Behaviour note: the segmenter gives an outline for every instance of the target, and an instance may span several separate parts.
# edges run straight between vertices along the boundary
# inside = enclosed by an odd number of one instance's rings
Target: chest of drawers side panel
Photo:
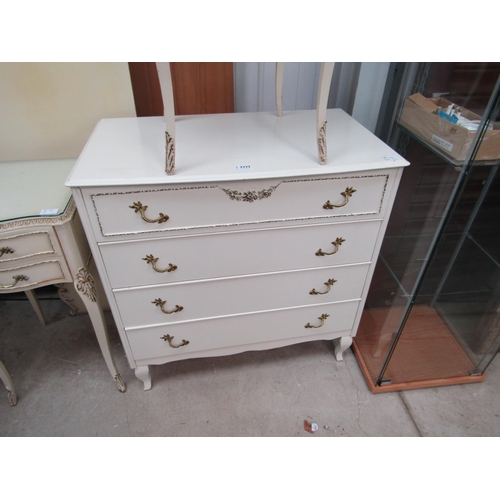
[[[388,186],[386,201],[386,214],[381,223],[379,234],[375,243],[372,262],[368,270],[365,281],[359,309],[353,327],[352,336],[356,335],[363,310],[369,290],[372,278],[378,263],[378,258],[384,238],[392,209],[403,171],[403,166],[394,170],[391,183]]]

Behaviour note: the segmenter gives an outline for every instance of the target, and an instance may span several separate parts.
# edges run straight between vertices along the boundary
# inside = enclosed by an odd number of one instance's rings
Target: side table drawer
[[[346,302],[310,307],[269,311],[251,314],[241,315],[146,328],[132,329],[125,330],[135,360],[154,364],[168,361],[168,358],[177,358],[210,355],[212,350],[240,347],[242,351],[254,348],[266,348],[266,344],[285,339],[287,344],[307,340],[311,335],[316,339],[334,339],[352,328],[358,307],[359,301]],[[325,319],[320,319],[323,315],[328,315]],[[184,340],[189,343],[182,346]]]
[[[4,233],[0,239],[0,269],[11,266],[12,262],[24,258],[42,255],[56,254],[60,252],[56,237],[52,229],[50,228],[42,231],[35,230],[21,234],[15,234],[7,236]]]
[[[206,228],[223,230],[233,226],[265,223],[316,219],[320,222],[333,218],[361,216],[376,216],[381,213],[390,175],[386,173],[361,173],[357,175],[332,177],[247,181],[174,186],[161,188],[154,186],[138,187],[117,191],[98,189],[85,191],[86,203],[93,220],[95,236],[102,241],[107,237],[129,236],[135,237],[139,234],[172,232]]]
[[[100,249],[112,287],[118,288],[224,277],[359,263],[371,261],[375,243],[380,227],[380,220],[246,231],[179,237],[101,244]],[[321,249],[326,255],[316,255]]]
[[[31,287],[46,285],[59,282],[71,281],[68,270],[64,261],[60,260],[51,260],[19,267],[12,267],[8,269],[0,270],[0,293],[5,292],[9,292],[22,291]]]

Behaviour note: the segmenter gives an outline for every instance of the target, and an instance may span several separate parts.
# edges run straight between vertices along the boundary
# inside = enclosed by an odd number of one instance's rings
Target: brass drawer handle
[[[327,290],[323,292],[319,292],[317,291],[313,288],[309,293],[309,294],[314,295],[322,294],[320,295],[327,294],[331,289],[331,288],[333,285],[337,280],[333,279],[329,279],[328,281],[324,283],[327,287]]]
[[[176,270],[177,266],[170,263],[168,268],[162,270],[157,267],[156,264],[159,259],[150,254],[151,255],[147,255],[147,256],[141,260],[146,260],[147,264],[151,264],[154,270],[159,273],[171,272]]]
[[[331,204],[329,200],[323,205],[323,208],[326,209],[340,208],[348,204],[350,198],[356,190],[351,187],[347,187],[345,191],[341,193],[340,194],[344,197],[344,201],[342,204],[338,205]]]
[[[146,218],[145,211],[147,210],[148,206],[143,206],[141,202],[140,201],[138,202],[134,202],[132,206],[128,206],[136,211],[135,212],[135,213],[140,212],[141,216],[141,218],[145,221],[149,223],[156,223],[160,224],[169,220],[169,216],[160,212],[159,214],[159,218],[154,220],[147,217]]]
[[[318,326],[314,326],[309,323],[308,322],[305,326],[305,328],[319,328],[323,326],[325,322],[325,320],[330,316],[327,314],[323,314],[318,318],[321,322]]]
[[[340,237],[338,238],[336,238],[336,239],[332,244],[335,248],[333,252],[327,253],[329,252],[325,252],[320,249],[314,254],[317,256],[321,256],[332,255],[338,252],[339,248],[342,243],[346,241],[346,240]]]
[[[166,301],[164,301],[160,298],[156,299],[152,302],[152,303],[160,307],[161,311],[166,314],[170,314],[178,312],[183,310],[183,306],[176,305],[174,310],[169,311],[165,310],[164,307],[166,303]]]
[[[30,278],[24,275],[16,275],[12,277],[15,280],[13,284],[9,285],[0,285],[0,289],[7,289],[15,287],[18,282],[21,281],[28,281],[29,279]]]
[[[13,249],[9,247],[1,247],[0,250],[0,256],[1,258],[4,254],[13,253],[14,253],[14,249]]]
[[[185,340],[182,340],[180,344],[176,345],[173,345],[172,342],[175,336],[165,335],[164,336],[160,338],[168,342],[171,348],[178,348],[189,344],[189,341]]]

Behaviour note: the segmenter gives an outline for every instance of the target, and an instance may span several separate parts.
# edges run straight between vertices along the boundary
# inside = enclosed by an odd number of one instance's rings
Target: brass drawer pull
[[[156,299],[152,302],[152,303],[160,307],[161,311],[166,314],[170,314],[178,312],[183,310],[183,306],[176,305],[174,310],[169,311],[165,310],[164,307],[166,303],[166,301],[164,301],[160,298]]]
[[[7,289],[15,287],[18,282],[21,281],[28,281],[29,279],[30,278],[24,275],[16,275],[12,277],[15,280],[13,284],[9,285],[0,285],[0,289]]]
[[[4,254],[13,253],[14,253],[14,249],[7,247],[1,247],[0,250],[0,256],[1,258]]]
[[[177,266],[170,263],[169,262],[168,268],[162,270],[157,267],[156,264],[159,259],[150,254],[151,255],[147,255],[147,256],[141,260],[145,260],[148,264],[151,264],[154,270],[159,273],[171,272],[176,270]]]
[[[331,289],[331,288],[333,285],[337,280],[333,279],[329,279],[328,281],[324,283],[327,287],[327,290],[323,292],[319,292],[317,291],[313,288],[309,293],[309,294],[314,295],[322,294],[320,295],[327,294]]]
[[[338,252],[339,248],[342,243],[346,241],[346,240],[340,237],[338,238],[336,238],[336,239],[332,244],[335,248],[333,252],[327,253],[329,252],[325,252],[320,249],[314,254],[317,256],[321,256],[332,255]]]
[[[326,209],[340,208],[344,206],[348,203],[350,198],[356,190],[351,187],[347,187],[345,191],[341,193],[340,194],[344,197],[344,201],[342,204],[338,205],[331,204],[329,200],[323,205],[323,208]]]
[[[135,213],[140,212],[141,216],[141,218],[145,221],[149,223],[156,223],[160,224],[169,220],[169,216],[160,212],[159,214],[159,218],[154,220],[147,217],[146,218],[145,211],[147,210],[148,206],[143,206],[141,202],[140,201],[138,202],[134,202],[132,206],[128,206],[136,211],[135,212]]]
[[[308,322],[305,326],[305,328],[319,328],[323,326],[325,322],[325,320],[330,316],[327,314],[323,314],[318,318],[321,322],[318,326],[314,326],[309,323]]]
[[[176,345],[173,345],[172,342],[175,336],[165,335],[164,336],[160,338],[168,342],[171,348],[178,348],[189,344],[189,341],[185,340],[182,340],[180,344]]]

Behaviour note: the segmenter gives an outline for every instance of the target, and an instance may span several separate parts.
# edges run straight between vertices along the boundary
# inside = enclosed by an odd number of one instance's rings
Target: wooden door
[[[216,62],[190,63],[176,62],[171,64],[175,111],[176,115],[219,113],[227,113],[234,112],[234,87],[233,62]],[[130,62],[129,66],[137,116],[163,116],[163,104],[155,62]]]

